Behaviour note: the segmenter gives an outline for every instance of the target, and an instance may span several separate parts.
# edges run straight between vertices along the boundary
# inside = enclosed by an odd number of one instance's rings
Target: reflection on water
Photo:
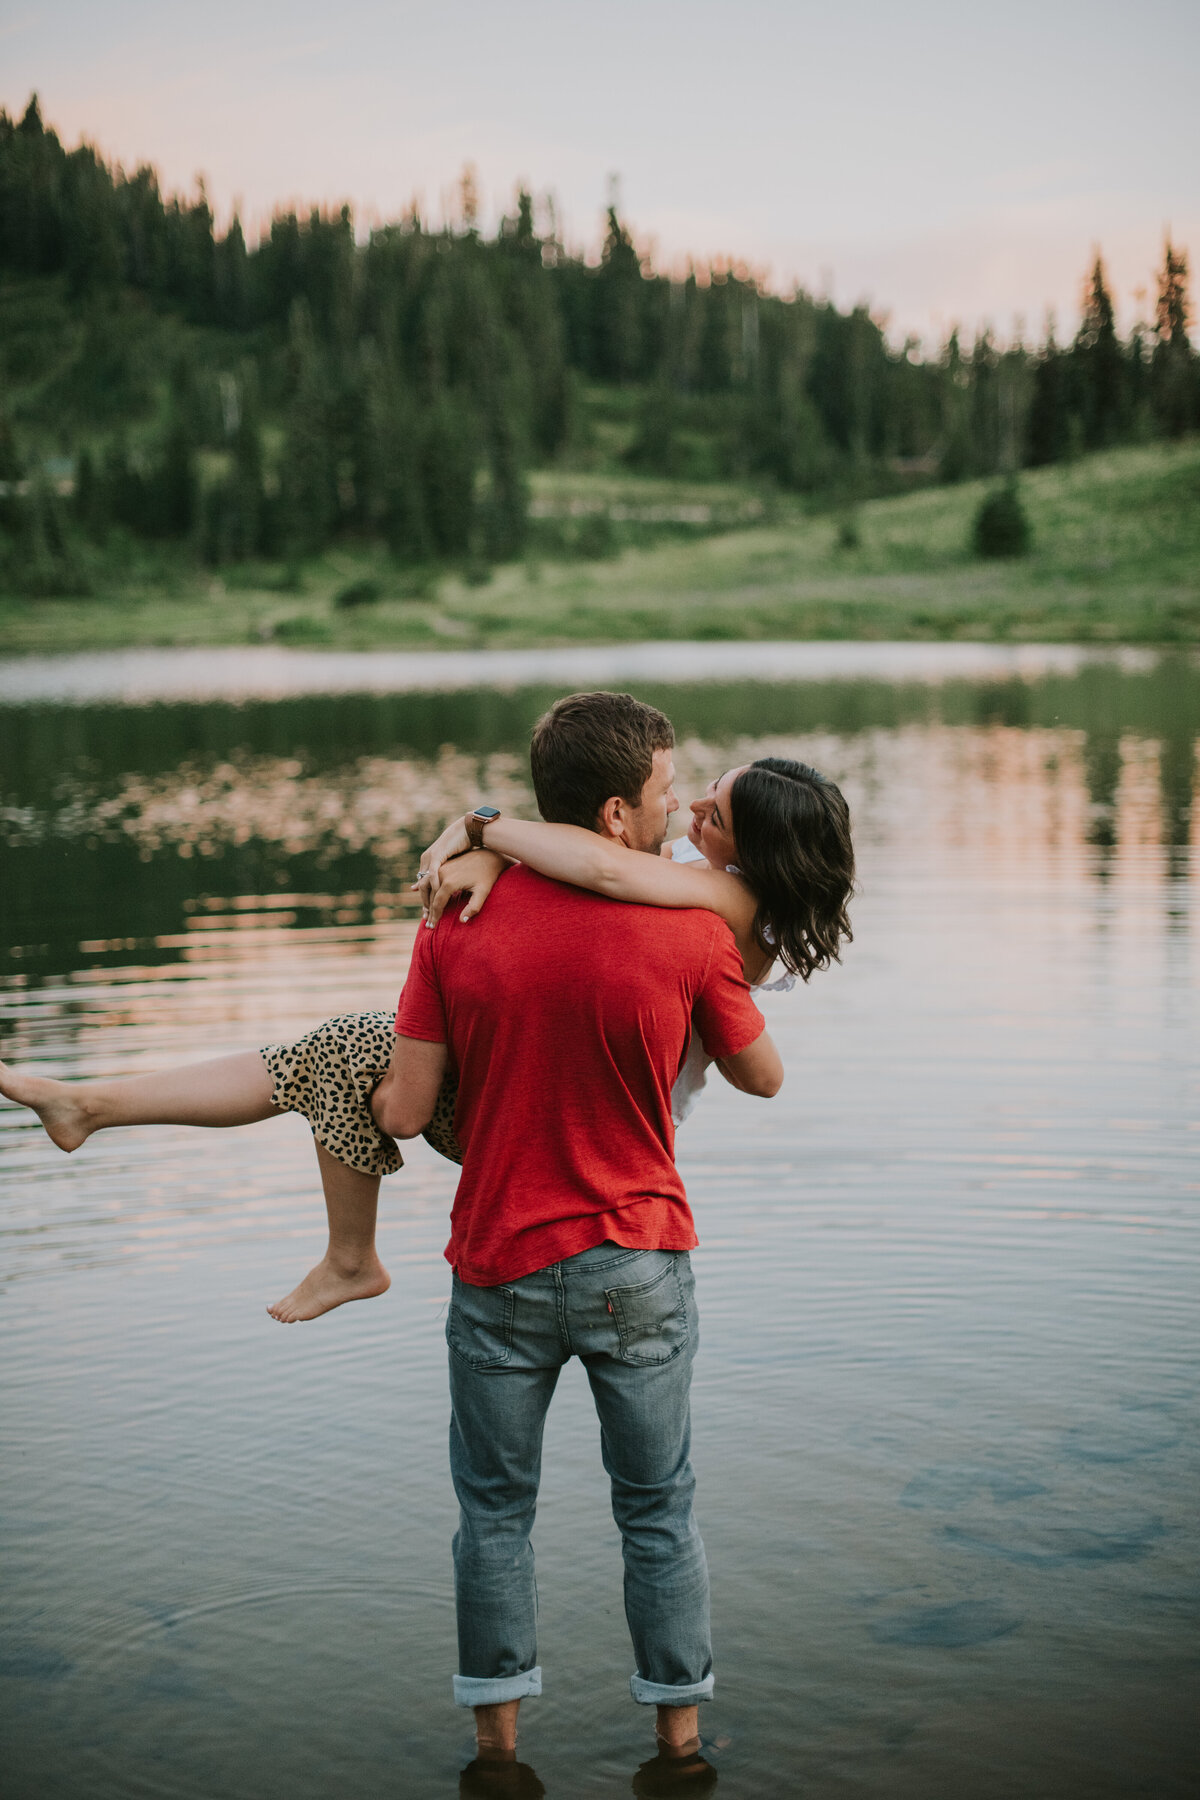
[[[710,1091],[679,1141],[704,1246],[696,1255],[705,1333],[694,1405],[703,1526],[713,1568],[719,1699],[705,1720],[723,1795],[1184,1795],[1193,1771],[1189,1700],[1200,1599],[1196,1573],[1196,767],[1200,682],[1187,664],[1142,662],[986,682],[645,685],[679,724],[682,792],[750,754],[800,754],[843,780],[857,815],[863,886],[846,966],[768,1004],[789,1080],[770,1106]],[[307,1133],[294,1117],[230,1134],[163,1129],[101,1135],[68,1161],[8,1109],[0,1113],[6,1631],[0,1653],[0,1741],[19,1796],[455,1794],[470,1743],[447,1692],[453,1661],[441,1251],[455,1171],[421,1145],[386,1187],[380,1246],[395,1280],[389,1297],[292,1330],[263,1313],[318,1252],[322,1216]],[[428,832],[479,794],[525,804],[524,737],[549,691],[144,706],[40,704],[0,710],[4,822],[3,1054],[67,1073],[114,1073],[276,1040],[334,1011],[391,1004],[416,928],[403,881]],[[618,1555],[586,1387],[570,1369],[550,1417],[538,1533],[546,1694],[528,1713],[522,1751],[553,1798],[625,1793],[651,1746],[628,1694]]]
[[[456,690],[517,689],[549,684],[560,693],[590,688],[735,679],[793,683],[832,678],[893,683],[958,679],[993,680],[1006,675],[1029,680],[1051,672],[1069,675],[1104,665],[1126,673],[1154,668],[1158,659],[1152,650],[1070,645],[890,642],[694,642],[665,641],[533,650],[335,652],[288,649],[282,647],[170,650],[141,649],[0,660],[0,704],[26,704],[31,700],[64,699],[76,704],[112,700],[128,704],[190,699],[279,698],[299,694],[433,693],[442,698]]]

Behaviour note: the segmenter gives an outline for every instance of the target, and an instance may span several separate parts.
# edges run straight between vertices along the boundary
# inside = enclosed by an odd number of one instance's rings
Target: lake
[[[923,645],[712,645],[495,655],[361,658],[263,649],[0,663],[0,1055],[65,1077],[126,1073],[285,1039],[331,1013],[393,1004],[416,929],[407,883],[422,845],[471,800],[530,808],[525,746],[539,711],[572,687],[630,685],[676,720],[681,796],[754,754],[799,755],[842,782],[853,809],[862,881],[844,965],[764,1004],[788,1072],[770,1104],[711,1087],[678,1139],[702,1246],[694,1255],[704,1335],[693,1399],[699,1514],[712,1569],[718,1699],[701,1717],[725,1798],[1079,1800],[1195,1794],[1200,1602],[1197,1403],[1200,1098],[1197,803],[1200,668],[1190,655]],[[0,1646],[0,1767],[13,1800],[457,1795],[471,1717],[455,1710],[442,1245],[457,1171],[420,1142],[382,1192],[380,1245],[394,1280],[389,1295],[289,1329],[265,1315],[322,1250],[323,1212],[307,1128],[295,1116],[226,1134],[162,1128],[102,1134],[65,1159],[19,1110],[0,1109],[0,1328],[4,1626]],[[650,1746],[651,1715],[630,1703],[619,1555],[585,1380],[569,1365],[550,1415],[537,1532],[544,1697],[524,1707],[521,1749],[553,1800],[624,1794]]]

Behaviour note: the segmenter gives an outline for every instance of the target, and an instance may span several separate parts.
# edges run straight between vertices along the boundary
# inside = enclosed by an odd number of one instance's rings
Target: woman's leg
[[[266,1309],[279,1322],[289,1323],[312,1319],[348,1301],[375,1297],[387,1291],[391,1281],[375,1250],[375,1228],[380,1177],[363,1173],[347,1166],[314,1140],[328,1212],[329,1244],[324,1257],[289,1295]]]
[[[15,1071],[0,1062],[0,1094],[37,1112],[48,1135],[65,1152],[76,1150],[95,1130],[156,1123],[228,1128],[282,1116],[271,1100],[275,1080],[258,1050],[151,1074],[111,1081],[65,1082]],[[377,1296],[387,1290],[391,1280],[373,1248],[379,1179],[349,1168],[317,1143],[316,1147],[329,1218],[329,1243],[325,1257],[288,1296],[267,1309],[280,1323],[311,1319],[347,1301]]]
[[[63,1151],[74,1151],[97,1129],[148,1124],[180,1124],[215,1127],[243,1125],[279,1115],[272,1103],[273,1079],[259,1051],[246,1052],[146,1075],[110,1081],[64,1082],[17,1072],[0,1062],[0,1094],[37,1112],[48,1135]]]
[[[0,1094],[37,1112],[51,1140],[66,1152],[74,1151],[96,1130],[120,1126],[175,1124],[227,1128],[282,1116],[271,1100],[275,1081],[260,1052],[250,1051],[157,1073],[110,1081],[68,1082],[17,1072],[0,1062]],[[316,1147],[329,1218],[329,1244],[325,1257],[288,1296],[267,1309],[280,1323],[311,1319],[347,1301],[377,1296],[388,1289],[391,1280],[373,1248],[379,1179],[349,1168],[317,1143]]]

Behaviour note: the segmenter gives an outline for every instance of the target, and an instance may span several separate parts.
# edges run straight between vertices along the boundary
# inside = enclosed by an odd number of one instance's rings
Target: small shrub
[[[838,550],[851,551],[860,549],[862,541],[860,523],[857,512],[851,510],[839,522],[836,541]]]
[[[1032,539],[1031,528],[1014,480],[1010,480],[986,496],[977,511],[973,525],[972,541],[975,554],[985,558],[1005,558],[1022,556],[1030,550]]]
[[[339,589],[334,596],[333,604],[336,609],[344,610],[378,602],[382,596],[382,585],[374,578],[360,578]]]
[[[437,572],[431,565],[410,565],[402,570],[391,584],[395,597],[402,601],[426,600],[436,596]]]
[[[262,587],[267,591],[290,595],[299,595],[305,591],[305,582],[303,568],[298,558],[289,557],[280,568],[274,579],[268,578],[262,582]]]
[[[581,558],[587,560],[598,560],[616,555],[619,547],[610,517],[606,510],[586,515],[580,522],[575,538],[575,553]]]
[[[332,635],[329,622],[305,613],[281,619],[275,623],[271,635],[279,642],[292,645],[325,644],[330,642]]]

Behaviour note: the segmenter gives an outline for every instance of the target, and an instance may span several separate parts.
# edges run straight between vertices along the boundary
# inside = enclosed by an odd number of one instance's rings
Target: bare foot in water
[[[347,1302],[380,1296],[390,1288],[390,1276],[374,1252],[352,1271],[332,1265],[328,1253],[291,1293],[265,1310],[278,1322],[287,1323],[311,1320]]]
[[[75,1085],[39,1076],[19,1073],[0,1061],[0,1094],[20,1105],[35,1111],[48,1135],[59,1148],[68,1153],[79,1147],[94,1130],[94,1122]]]

